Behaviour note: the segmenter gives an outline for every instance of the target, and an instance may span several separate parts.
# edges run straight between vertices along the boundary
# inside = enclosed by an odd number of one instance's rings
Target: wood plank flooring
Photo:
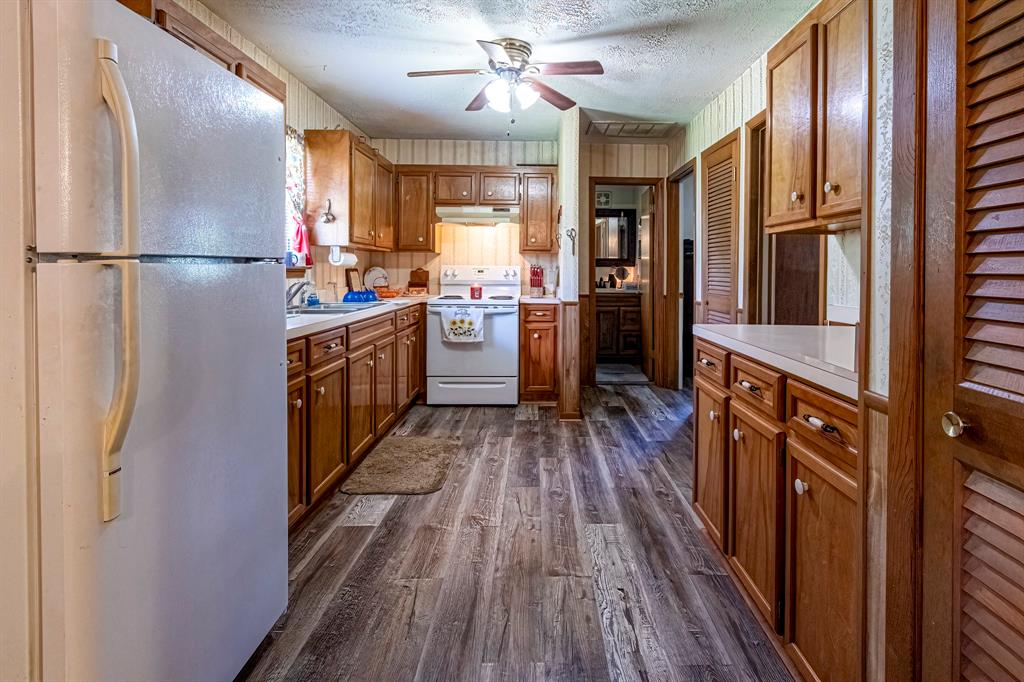
[[[334,496],[290,541],[289,607],[247,670],[251,680],[784,680],[792,678],[730,580],[690,508],[692,406],[689,393],[644,386],[603,386],[583,390],[584,421],[558,423],[554,407],[523,405],[516,408],[415,406],[393,430],[400,435],[461,436],[462,446],[443,489],[425,496]]]

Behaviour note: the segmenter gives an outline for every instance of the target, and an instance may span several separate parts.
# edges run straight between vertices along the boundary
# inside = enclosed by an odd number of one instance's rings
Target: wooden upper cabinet
[[[434,202],[438,204],[452,204],[456,205],[477,203],[477,181],[478,177],[477,173],[469,172],[444,171],[435,173],[434,180]]]
[[[726,516],[728,503],[727,492],[727,438],[729,393],[699,377],[694,386],[694,411],[695,437],[693,503],[694,509],[701,518],[710,537],[723,551],[727,552]]]
[[[552,251],[554,246],[555,197],[555,183],[553,174],[525,173],[522,180],[523,192],[520,222],[520,251],[527,252],[541,251],[546,252]]]
[[[783,533],[783,501],[785,433],[779,426],[734,399],[730,404],[730,484],[728,492],[731,508],[730,560],[741,582],[767,621],[781,631],[781,568]]]
[[[346,130],[305,130],[305,170],[306,190],[305,221],[312,244],[324,246],[341,246],[356,245],[374,250],[390,249],[393,242],[393,186],[389,177],[394,173],[391,164],[373,149]],[[378,225],[385,234],[378,240]]]
[[[394,193],[395,185],[394,170],[392,164],[378,154],[376,160],[374,195],[374,242],[377,247],[387,250],[393,250],[395,246],[395,221],[394,217],[395,209]]]
[[[791,34],[770,51],[767,67],[767,81],[766,212],[764,224],[768,227],[815,218],[814,129],[816,119],[817,43],[817,26],[812,24],[796,34]]]
[[[520,173],[492,173],[482,172],[480,176],[480,190],[479,203],[486,205],[514,205],[520,203],[519,191]]]
[[[377,162],[373,149],[355,140],[351,148],[351,212],[350,239],[352,243],[376,247],[375,214],[375,186],[377,175]]]
[[[346,419],[346,361],[342,359],[307,373],[307,392],[309,399],[309,472],[310,504],[324,495],[345,471],[347,462],[345,441]]]
[[[862,197],[862,151],[867,133],[864,118],[868,71],[866,65],[866,0],[848,0],[822,17],[818,30],[819,80],[816,209],[817,218],[827,218],[860,212]]]
[[[432,179],[430,171],[413,171],[399,170],[397,174],[396,189],[397,249],[401,251],[433,251],[435,247],[435,225],[437,221],[435,214],[431,188]]]
[[[797,440],[790,439],[787,484],[787,599],[785,637],[786,647],[804,678],[810,680],[860,680],[861,630],[858,616],[861,575],[858,569],[858,540],[861,536],[856,483],[850,476],[834,466],[821,454]]]

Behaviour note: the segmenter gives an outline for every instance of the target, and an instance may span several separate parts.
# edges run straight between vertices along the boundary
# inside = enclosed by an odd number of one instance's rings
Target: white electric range
[[[516,266],[449,266],[442,269],[440,280],[440,295],[427,302],[427,405],[513,405],[518,403],[520,267]],[[460,307],[480,308],[484,315],[484,340],[479,343],[455,343],[444,340],[441,323],[441,309]],[[481,298],[473,299],[471,295],[474,286],[481,286]]]

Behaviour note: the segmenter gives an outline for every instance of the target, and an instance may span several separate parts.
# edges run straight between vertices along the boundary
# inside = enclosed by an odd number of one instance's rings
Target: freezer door
[[[121,143],[114,116],[102,98],[97,39],[108,39],[117,46],[117,66],[125,81],[138,133],[141,222],[138,253],[156,255],[221,256],[281,258],[285,250],[284,141],[283,105],[277,100],[248,84],[114,0],[75,2],[42,0],[32,4],[37,231],[35,244],[40,253],[112,253],[121,245]]]
[[[120,460],[120,516],[104,524],[101,515],[101,453],[104,419],[115,388],[120,355],[120,269],[114,265],[45,263],[37,271],[43,624],[43,679],[110,680],[225,680],[233,678],[285,608],[287,595],[285,318],[282,310],[265,302],[283,300],[284,266],[272,264],[147,263],[141,265],[140,388]]]

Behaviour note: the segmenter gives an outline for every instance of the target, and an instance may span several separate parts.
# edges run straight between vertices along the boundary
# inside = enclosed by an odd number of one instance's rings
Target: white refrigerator
[[[232,680],[287,606],[284,252],[284,126],[282,105],[113,0],[31,2],[35,231],[34,297],[37,364],[42,679],[52,680]]]

